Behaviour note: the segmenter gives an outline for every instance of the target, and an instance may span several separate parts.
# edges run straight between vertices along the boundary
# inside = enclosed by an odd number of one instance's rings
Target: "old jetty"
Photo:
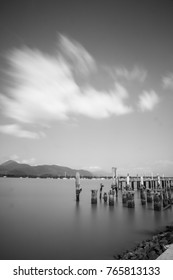
[[[129,208],[135,208],[135,197],[136,193],[140,193],[141,206],[145,206],[146,204],[150,205],[150,209],[157,211],[165,210],[170,207],[173,203],[172,192],[173,183],[173,179],[168,177],[161,177],[157,174],[156,176],[130,176],[128,173],[127,176],[117,176],[117,168],[112,166],[112,183],[110,184],[110,188],[108,192],[103,192],[104,185],[105,184],[101,183],[98,189],[91,189],[91,204],[97,204],[98,198],[99,193],[99,200],[102,201],[110,206],[114,206],[115,199],[119,199],[119,193],[121,193],[122,205]],[[80,201],[80,194],[82,189],[80,185],[80,175],[78,171],[76,174],[75,188],[76,186],[76,201]]]

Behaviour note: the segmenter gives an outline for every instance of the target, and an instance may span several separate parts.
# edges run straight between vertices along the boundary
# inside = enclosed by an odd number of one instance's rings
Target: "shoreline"
[[[116,260],[154,260],[158,258],[162,253],[166,251],[169,246],[173,243],[173,223],[170,223],[172,224],[166,226],[162,231],[157,231],[152,237],[145,240],[136,245],[132,250],[127,250],[119,254],[112,256]]]

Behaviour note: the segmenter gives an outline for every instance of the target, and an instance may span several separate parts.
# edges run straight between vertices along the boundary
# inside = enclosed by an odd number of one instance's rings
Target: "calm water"
[[[81,180],[82,191],[79,204],[76,204],[75,197],[75,184],[73,180],[39,179],[20,179],[0,178],[0,259],[112,259],[114,254],[119,253],[123,250],[132,248],[138,242],[149,237],[154,231],[162,229],[165,225],[170,224],[173,220],[173,207],[164,211],[158,212],[152,211],[151,206],[142,207],[140,200],[139,194],[136,190],[135,197],[135,209],[129,209],[122,206],[121,193],[115,203],[114,207],[110,207],[98,199],[98,205],[91,205],[91,189],[99,189],[101,181],[105,186],[104,191],[110,190],[111,181],[107,180],[102,181],[96,180]]]

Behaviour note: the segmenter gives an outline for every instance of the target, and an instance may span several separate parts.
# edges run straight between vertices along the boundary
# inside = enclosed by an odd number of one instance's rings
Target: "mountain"
[[[7,167],[18,164],[16,161],[13,160],[9,160],[5,162],[0,165],[5,167],[9,166]]]
[[[79,171],[81,177],[92,177],[93,175],[92,173],[86,170],[77,170],[62,166],[54,165],[41,165],[33,166],[26,164],[22,164],[12,160],[10,160],[5,162],[0,165],[0,175],[2,176],[23,177],[65,177],[65,176],[69,177],[73,177],[75,176],[77,171]]]

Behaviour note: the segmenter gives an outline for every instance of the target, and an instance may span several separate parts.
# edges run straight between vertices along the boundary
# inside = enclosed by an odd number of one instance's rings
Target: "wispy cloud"
[[[19,156],[15,154],[11,155],[9,158],[12,160],[17,161],[19,158]]]
[[[91,171],[97,171],[101,170],[101,167],[99,166],[88,166],[90,167],[85,167],[82,169],[87,169]]]
[[[96,68],[96,63],[89,53],[78,43],[70,40],[64,36],[60,36],[60,47],[57,56],[50,56],[37,50],[32,50],[28,48],[16,49],[10,52],[8,56],[8,60],[11,67],[10,76],[14,82],[14,86],[8,90],[8,96],[0,94],[0,102],[2,109],[4,115],[23,123],[45,123],[54,120],[62,120],[67,119],[72,115],[83,115],[87,117],[99,119],[110,117],[112,115],[122,115],[132,112],[132,108],[124,103],[128,97],[128,92],[121,84],[116,83],[111,91],[99,91],[88,85],[82,88],[75,82],[74,71],[83,75],[87,75]],[[36,134],[21,130],[18,125],[13,125],[1,127],[1,131],[5,131],[10,134],[15,134],[15,131],[19,131],[19,135],[22,137],[36,138]]]
[[[36,139],[40,138],[40,136],[43,136],[42,132],[40,133],[42,134],[29,131],[23,129],[17,124],[10,124],[8,125],[0,125],[0,133],[2,133],[10,135],[21,138],[25,138]]]
[[[165,89],[173,89],[173,73],[169,73],[168,75],[162,78],[162,82],[164,90]]]
[[[152,111],[159,102],[159,97],[156,93],[156,92],[152,90],[149,92],[145,91],[139,96],[139,100],[138,105],[139,109],[144,112],[145,111]]]
[[[115,68],[115,76],[119,78],[123,78],[129,81],[135,81],[144,82],[147,76],[147,71],[143,69],[136,66],[131,70],[129,70],[126,68],[125,67]]]
[[[61,35],[59,35],[60,40],[59,41],[60,50],[63,57],[69,65],[71,70],[75,72],[77,74],[86,76],[97,69],[96,63],[92,56],[89,54],[83,46],[74,40],[71,40],[65,36]]]
[[[35,165],[36,163],[36,159],[35,158],[31,158],[29,159],[24,159],[19,161],[19,162],[24,164]]]
[[[35,165],[36,161],[37,160],[33,157],[28,159],[21,159],[18,155],[14,154],[10,156],[9,156],[7,160],[9,159],[12,160],[19,162],[17,163],[21,163]]]

